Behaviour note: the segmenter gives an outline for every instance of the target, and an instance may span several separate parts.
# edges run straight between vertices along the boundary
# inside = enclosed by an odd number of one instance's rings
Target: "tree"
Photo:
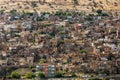
[[[45,74],[42,72],[41,71],[38,75],[39,78],[45,78]]]
[[[36,77],[35,74],[31,73],[28,73],[24,76],[28,79],[31,79]]]
[[[88,79],[91,80],[103,80],[98,78],[94,78],[92,79]]]
[[[59,16],[62,15],[62,11],[56,11],[55,15]]]
[[[20,74],[16,72],[12,72],[10,76],[8,77],[16,79],[20,79],[21,75]]]
[[[56,78],[60,78],[63,77],[63,73],[61,72],[56,72],[55,76]]]
[[[101,11],[100,9],[96,11],[98,15],[101,15],[102,13],[102,9]]]
[[[72,73],[71,77],[76,77],[78,76],[74,73]]]
[[[45,19],[43,17],[39,17],[38,16],[37,21],[43,21]]]
[[[32,3],[32,7],[37,7],[37,6],[36,2],[32,2],[31,5]]]
[[[78,5],[78,0],[74,0],[74,4],[77,5]]]
[[[70,12],[65,13],[69,16],[72,16],[72,13]]]
[[[34,66],[30,65],[29,68],[30,69],[34,68]]]
[[[102,13],[102,16],[110,16],[106,13]]]
[[[3,14],[5,10],[0,10],[0,14]]]
[[[107,59],[110,60],[114,59],[114,55],[111,53],[109,53]]]
[[[9,12],[12,14],[16,14],[17,12],[18,11],[14,9]]]
[[[80,53],[87,53],[87,51],[85,50],[80,50]]]
[[[88,21],[92,21],[94,19],[90,16],[87,16],[85,19]]]

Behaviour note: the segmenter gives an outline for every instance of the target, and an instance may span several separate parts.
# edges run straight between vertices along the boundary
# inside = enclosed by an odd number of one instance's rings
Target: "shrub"
[[[85,50],[80,50],[80,53],[87,53],[87,51]]]
[[[78,0],[74,0],[74,4],[77,5],[78,5]]]
[[[101,14],[102,13],[102,9],[101,11],[100,9],[96,11],[98,13],[96,14]]]
[[[20,74],[16,72],[12,72],[10,76],[9,74],[9,78],[20,79],[21,75]]]
[[[78,76],[74,73],[72,73],[71,77],[76,77]]]
[[[32,73],[28,73],[24,76],[28,79],[31,79],[36,77],[36,75]]]
[[[60,78],[63,77],[63,73],[61,72],[56,72],[55,76],[56,78]]]
[[[41,71],[38,75],[39,78],[45,78],[45,74],[42,72]]]
[[[92,79],[88,79],[91,80],[103,80],[98,78],[94,78]]]

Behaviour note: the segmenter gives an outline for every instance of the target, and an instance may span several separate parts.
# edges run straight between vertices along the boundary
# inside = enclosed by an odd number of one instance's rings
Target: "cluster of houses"
[[[120,18],[118,17],[107,16],[89,15],[86,14],[78,15],[78,12],[71,12],[71,15],[67,15],[61,14],[61,15],[53,13],[20,13],[14,12],[12,13],[13,14],[9,13],[0,14],[0,66],[4,67],[17,66],[27,66],[32,65],[36,66],[37,70],[41,70],[42,66],[44,73],[47,68],[52,68],[50,72],[50,76],[54,76],[55,71],[64,71],[66,75],[70,75],[70,73],[75,73],[78,77],[80,72],[86,73],[105,74],[116,74],[120,73]],[[46,72],[46,76],[47,74],[49,72]],[[50,65],[45,65],[48,64]]]

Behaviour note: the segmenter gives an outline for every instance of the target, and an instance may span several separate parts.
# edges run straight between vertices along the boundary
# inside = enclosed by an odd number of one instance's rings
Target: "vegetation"
[[[15,37],[20,37],[20,35],[19,34],[15,34]]]
[[[88,79],[91,80],[103,80],[98,78],[94,78],[92,79]]]
[[[88,21],[92,21],[93,19],[89,16],[87,16],[86,19]]]
[[[73,74],[72,72],[71,77],[77,77],[77,76],[74,72]]]
[[[29,69],[32,69],[34,67],[31,65],[30,64]]]
[[[9,12],[12,14],[16,14],[17,12],[18,11],[14,9]]]
[[[97,15],[100,16],[110,16],[106,13],[103,13],[103,11],[99,9],[99,10],[96,11]]]
[[[41,71],[38,75],[39,78],[45,78],[45,74],[42,72]]]
[[[87,53],[87,51],[85,50],[80,50],[80,53]]]
[[[0,14],[3,14],[5,10],[0,10]]]
[[[47,62],[46,60],[42,60],[39,62],[39,64],[43,64]]]
[[[12,72],[11,75],[8,76],[8,78],[16,79],[20,79],[21,77],[21,75],[20,74],[16,72]]]
[[[96,14],[101,14],[102,13],[102,9],[101,11],[100,9],[96,11],[98,13]]]
[[[61,72],[56,72],[55,76],[56,78],[60,78],[63,77],[63,73]]]
[[[38,16],[37,21],[43,21],[45,19],[43,17],[39,17]]]
[[[50,14],[50,12],[41,12],[43,15],[48,14]]]
[[[30,39],[29,42],[30,43],[34,44],[35,42],[35,40],[34,39]]]
[[[55,15],[60,16],[72,16],[72,12],[66,11],[56,11]]]
[[[25,78],[30,79],[35,78],[37,76],[35,74],[31,73],[27,73],[25,76]]]
[[[36,2],[31,2],[32,7],[37,7],[37,6]]]
[[[78,5],[78,0],[74,0],[74,4],[77,5]]]
[[[102,13],[102,16],[110,16],[106,13]]]

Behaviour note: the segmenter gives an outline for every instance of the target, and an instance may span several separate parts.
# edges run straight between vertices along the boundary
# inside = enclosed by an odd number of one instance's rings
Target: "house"
[[[19,65],[26,65],[27,63],[26,64],[26,59],[24,58],[20,58],[19,61]]]
[[[15,25],[9,24],[11,25],[4,25],[4,30],[7,31],[11,31],[9,30],[13,29],[18,27]]]
[[[27,62],[30,66],[31,63],[32,65],[34,61],[34,57],[27,57]]]
[[[44,17],[45,19],[49,19],[50,14],[45,14]]]
[[[116,62],[116,66],[120,66],[120,59],[117,59]]]
[[[6,60],[0,60],[0,65],[3,66],[7,66],[7,62],[9,61]]]
[[[43,65],[38,65],[37,64],[36,69],[41,71],[45,73],[45,76],[51,78],[49,77],[53,78],[55,75],[56,70],[56,66],[52,64],[41,64]]]

